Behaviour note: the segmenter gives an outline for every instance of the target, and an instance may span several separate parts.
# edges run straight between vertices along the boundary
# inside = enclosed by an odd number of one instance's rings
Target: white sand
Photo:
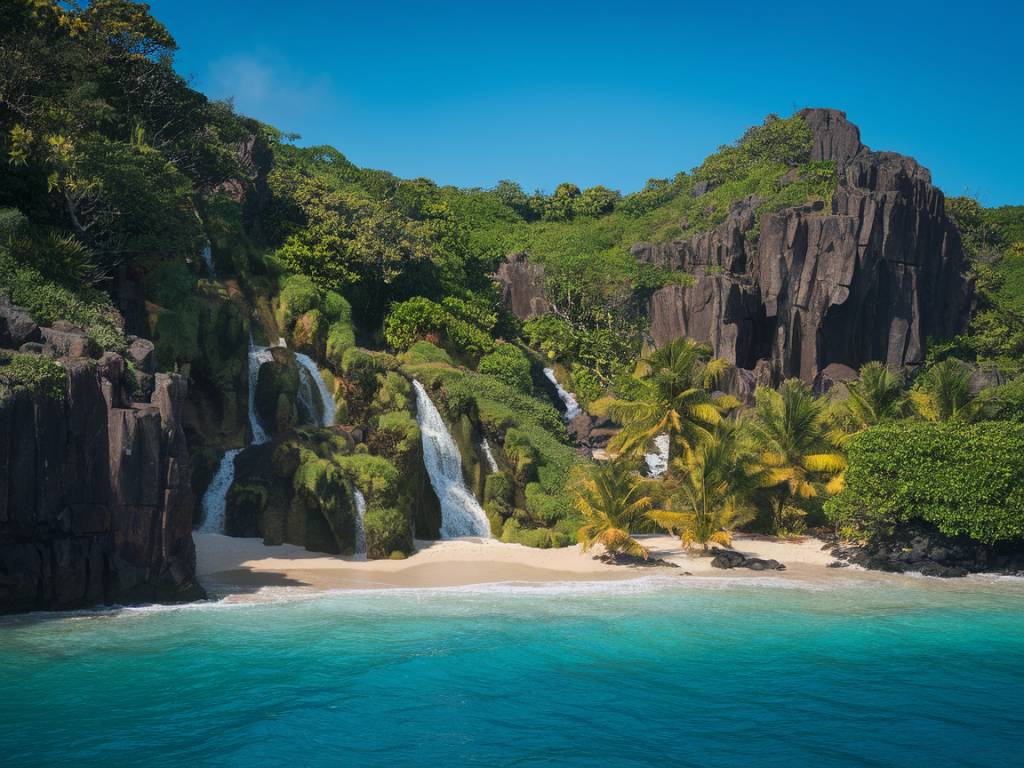
[[[659,535],[638,537],[655,555],[680,567],[611,565],[595,558],[596,552],[583,553],[578,546],[544,550],[490,540],[468,538],[444,541],[416,541],[417,551],[405,560],[370,560],[313,553],[292,545],[265,546],[260,539],[242,539],[213,534],[195,534],[197,549],[197,570],[201,582],[214,595],[248,594],[265,587],[295,587],[310,590],[405,587],[440,587],[505,582],[587,581],[627,579],[650,575],[751,576],[756,572],[745,569],[722,570],[711,567],[711,558],[699,552],[683,550],[677,538]],[[788,567],[785,572],[761,571],[757,575],[818,580],[838,573],[825,567],[833,560],[818,539],[780,540],[766,537],[736,536],[733,548],[749,556],[777,560]]]

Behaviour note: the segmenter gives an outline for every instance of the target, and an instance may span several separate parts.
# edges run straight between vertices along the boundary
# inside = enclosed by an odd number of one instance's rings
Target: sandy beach
[[[556,549],[538,549],[496,541],[470,538],[441,541],[417,541],[417,552],[403,560],[367,560],[314,553],[292,545],[265,546],[261,540],[196,533],[197,571],[203,585],[213,596],[244,595],[269,587],[293,587],[313,591],[348,589],[446,587],[503,582],[549,582],[622,580],[654,575],[673,576],[759,576],[820,581],[838,573],[826,567],[833,559],[821,541],[811,537],[789,540],[750,536],[736,536],[733,548],[750,557],[774,559],[786,565],[786,571],[722,570],[711,566],[711,557],[681,548],[678,538],[664,535],[638,536],[654,556],[679,566],[675,568],[659,565],[612,565],[595,558],[596,552],[583,553],[578,546]],[[853,569],[848,568],[838,572],[849,574]]]

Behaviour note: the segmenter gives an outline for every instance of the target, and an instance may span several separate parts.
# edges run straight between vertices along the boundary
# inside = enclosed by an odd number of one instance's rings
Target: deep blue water
[[[7,766],[452,766],[468,765],[563,766],[1024,766],[1024,586],[1008,583],[846,584],[825,589],[766,586],[753,583],[678,579],[568,587],[516,587],[350,594],[251,606],[212,605],[70,617],[38,616],[0,621],[0,764]]]

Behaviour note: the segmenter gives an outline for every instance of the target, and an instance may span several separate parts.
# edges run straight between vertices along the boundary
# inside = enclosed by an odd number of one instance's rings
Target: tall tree
[[[574,504],[584,520],[578,531],[578,540],[585,552],[598,544],[603,545],[608,552],[625,554],[646,559],[650,554],[632,535],[633,529],[642,522],[654,503],[654,484],[640,476],[631,460],[621,458],[593,466],[589,474],[576,482]]]
[[[878,362],[870,362],[861,366],[859,380],[845,385],[849,397],[838,402],[835,407],[835,413],[837,420],[845,431],[853,433],[881,423],[898,419],[907,415],[909,410],[909,399],[905,389],[902,374]]]
[[[726,419],[716,427],[712,435],[700,442],[690,455],[688,460],[675,459],[674,487],[668,508],[651,511],[648,516],[660,526],[680,536],[684,546],[700,545],[706,550],[710,542],[731,546],[731,530],[752,519],[755,513],[754,496],[764,486],[766,471],[757,462],[755,452],[741,425]]]
[[[636,456],[647,451],[653,440],[660,435],[666,434],[670,437],[669,459],[689,451],[721,421],[723,411],[738,404],[734,399],[727,397],[714,398],[709,390],[727,369],[728,364],[718,359],[710,359],[710,349],[683,337],[672,341],[642,359],[636,395],[631,399],[610,399],[595,403],[594,408],[622,424],[623,428],[608,445],[613,452]]]
[[[829,437],[829,429],[823,403],[815,398],[807,384],[797,379],[784,381],[778,390],[761,387],[756,392],[756,405],[750,422],[752,439],[758,450],[758,460],[764,472],[764,483],[772,498],[774,521],[777,527],[781,522],[786,504],[795,499],[807,499],[840,490],[846,462]]]
[[[970,423],[980,418],[986,410],[987,402],[984,398],[976,395],[971,388],[971,367],[956,358],[950,357],[931,366],[922,374],[910,396],[916,411],[924,419],[935,422],[960,421]]]

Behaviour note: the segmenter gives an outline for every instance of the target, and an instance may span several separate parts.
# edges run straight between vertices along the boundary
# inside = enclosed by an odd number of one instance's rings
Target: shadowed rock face
[[[928,337],[950,337],[966,326],[972,293],[957,228],[945,214],[943,193],[931,184],[930,173],[906,156],[871,151],[860,143],[858,129],[839,111],[815,109],[802,112],[813,133],[812,160],[836,162],[839,182],[830,213],[808,206],[764,215],[756,244],[745,237],[755,224],[755,200],[740,201],[723,224],[710,232],[660,245],[638,244],[631,251],[641,261],[688,272],[697,278],[693,287],[671,286],[658,290],[650,300],[651,335],[658,345],[683,335],[713,345],[716,355],[748,370],[767,360],[774,379],[797,376],[810,383],[824,368],[835,363],[855,368],[872,359],[897,366],[921,364]]]
[[[181,424],[186,382],[177,375],[156,373],[149,402],[130,402],[123,388],[125,364],[121,356],[108,352],[98,360],[67,356],[61,360],[68,373],[67,398],[61,401],[20,388],[0,392],[0,612],[65,609],[101,604],[197,599],[203,595],[194,578],[195,554],[191,533],[192,506],[189,454]]]
[[[493,277],[501,287],[504,302],[519,319],[526,320],[548,313],[550,309],[550,305],[545,295],[544,284],[544,269],[541,265],[527,261],[525,252],[508,255]]]

